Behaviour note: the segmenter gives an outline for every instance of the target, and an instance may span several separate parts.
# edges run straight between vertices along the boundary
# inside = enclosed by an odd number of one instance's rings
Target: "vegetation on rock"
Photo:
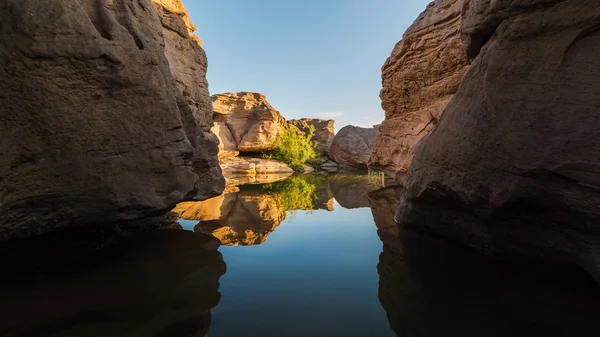
[[[296,127],[288,126],[289,127],[283,128],[276,141],[276,145],[275,149],[264,153],[262,158],[276,160],[284,163],[294,169],[301,167],[301,166],[314,160],[318,157],[316,150],[318,145],[312,140],[315,130],[313,126],[308,127],[308,133],[300,132]]]

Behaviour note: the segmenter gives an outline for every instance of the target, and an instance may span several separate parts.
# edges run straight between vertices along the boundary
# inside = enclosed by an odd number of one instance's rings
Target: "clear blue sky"
[[[366,126],[380,123],[384,116],[380,105],[379,92],[381,88],[381,67],[406,29],[430,1],[425,0],[205,0],[183,0],[192,20],[198,29],[197,35],[203,40],[209,63],[208,76],[210,94],[239,91],[251,91],[265,94],[270,103],[288,119],[307,117],[332,118],[336,120],[336,130],[347,124]]]

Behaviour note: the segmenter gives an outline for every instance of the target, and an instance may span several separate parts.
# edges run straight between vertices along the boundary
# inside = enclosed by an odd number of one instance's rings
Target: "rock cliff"
[[[465,2],[462,15],[462,32],[468,57],[473,60],[459,89],[434,130],[420,145],[407,175],[398,219],[406,224],[413,224],[439,232],[484,250],[526,254],[579,265],[600,280],[598,261],[600,242],[600,127],[598,79],[600,75],[600,56],[592,46],[600,44],[600,2],[572,0],[554,1],[536,0],[518,4],[513,1],[470,0]]]
[[[221,141],[220,150],[223,156],[232,156],[232,152],[258,152],[273,149],[277,138],[282,128],[286,125],[286,121],[277,110],[273,108],[262,94],[246,92],[218,94],[211,97],[214,111],[214,119],[215,125],[213,130],[218,136]]]
[[[292,120],[288,121],[288,123],[297,127],[301,132],[308,133],[309,125],[315,128],[314,132],[313,141],[317,142],[318,146],[318,152],[323,155],[328,156],[331,145],[335,136],[334,120],[324,120],[320,119],[302,118],[304,119]]]
[[[180,201],[207,198],[219,194],[225,185],[216,161],[217,139],[209,132],[211,116],[205,79],[206,59],[196,39],[190,35],[191,28],[179,1],[157,1],[156,6],[150,1],[100,0],[46,1],[36,0],[8,1],[0,1],[0,79],[0,211],[0,240],[17,236],[27,236],[54,230],[79,226],[104,226],[166,212]]]
[[[444,109],[457,90],[463,75],[468,66],[460,38],[461,8],[464,0],[438,0],[429,4],[427,8],[407,31],[400,42],[396,46],[382,68],[382,82],[383,88],[380,95],[385,113],[385,119],[381,125],[372,150],[369,166],[382,170],[401,180],[411,163],[417,144],[430,133],[438,121]]]
[[[342,128],[335,136],[330,149],[330,157],[339,165],[341,170],[348,169],[366,169],[369,158],[377,132],[377,128],[365,128],[349,125]]]

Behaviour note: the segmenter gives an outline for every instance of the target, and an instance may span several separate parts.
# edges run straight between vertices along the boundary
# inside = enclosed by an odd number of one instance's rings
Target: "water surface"
[[[202,202],[180,204],[175,210],[184,217],[170,228],[135,234],[113,233],[97,247],[97,240],[82,241],[82,236],[71,245],[46,240],[0,247],[0,260],[3,273],[0,279],[0,336],[53,336],[57,337],[94,336],[249,336],[383,336],[468,336],[512,337],[517,336],[596,336],[600,330],[600,292],[594,280],[579,270],[554,266],[521,264],[493,261],[468,249],[425,234],[398,227],[392,219],[397,206],[397,187],[373,191],[382,187],[384,182],[372,176],[293,176],[276,183],[230,186],[222,196]]]

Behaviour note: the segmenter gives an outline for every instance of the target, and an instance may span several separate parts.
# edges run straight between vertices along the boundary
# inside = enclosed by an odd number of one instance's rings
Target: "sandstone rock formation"
[[[269,104],[264,95],[258,93],[240,92],[238,93],[228,93],[213,95],[211,98],[214,111],[215,133],[219,135],[222,145],[220,150],[228,152],[236,151],[243,152],[256,152],[273,149],[277,138],[282,128],[286,125],[286,121],[277,110],[276,110]]]
[[[219,279],[225,272],[226,267],[221,254],[217,251],[218,241],[207,235],[176,230],[161,230],[119,239],[115,246],[93,259],[86,259],[84,265],[72,266],[57,276],[47,275],[41,280],[16,280],[12,283],[2,284],[0,291],[0,333],[5,336],[112,336],[121,337],[180,336],[185,335],[206,336],[211,324],[211,309],[220,302]],[[21,259],[21,254],[12,254],[11,259]],[[35,268],[28,261],[27,268]]]
[[[409,167],[418,143],[431,132],[438,121],[442,112],[458,88],[462,77],[468,66],[460,38],[461,8],[464,0],[438,0],[429,4],[426,9],[406,32],[382,68],[382,80],[383,88],[381,92],[382,106],[385,111],[385,119],[380,127],[371,155],[369,166],[386,172],[400,180]]]
[[[217,139],[209,133],[210,115],[204,74],[206,61],[203,51],[190,35],[190,28],[177,0],[157,2],[159,15],[150,0],[54,1],[24,0],[0,2],[0,41],[0,107],[0,240],[16,236],[25,236],[75,226],[104,226],[167,211],[180,201],[212,197],[221,193],[224,183],[216,161]]]
[[[600,44],[600,7],[597,1],[581,1],[575,0],[553,1],[538,0],[521,3],[509,1],[471,0],[466,2],[462,15],[462,28],[467,54],[473,61],[452,101],[448,105],[437,127],[420,145],[408,173],[398,219],[407,224],[414,224],[449,236],[483,250],[517,253],[579,265],[600,280],[600,207],[600,128],[598,79],[600,75],[600,54],[590,47]]]
[[[330,149],[330,157],[343,168],[350,169],[355,168],[366,168],[371,151],[377,132],[377,128],[365,128],[349,125],[342,128],[335,136]]]
[[[262,174],[292,174],[295,172],[290,167],[278,161],[249,157],[235,157],[231,158],[221,158],[221,166],[224,174],[235,174],[253,175]]]
[[[294,120],[289,120],[288,123],[297,127],[301,131],[308,134],[308,127],[311,126],[315,128],[314,133],[313,140],[317,142],[318,146],[318,152],[323,155],[327,156],[332,143],[335,136],[334,120],[329,120],[315,119],[306,118],[302,119]]]

